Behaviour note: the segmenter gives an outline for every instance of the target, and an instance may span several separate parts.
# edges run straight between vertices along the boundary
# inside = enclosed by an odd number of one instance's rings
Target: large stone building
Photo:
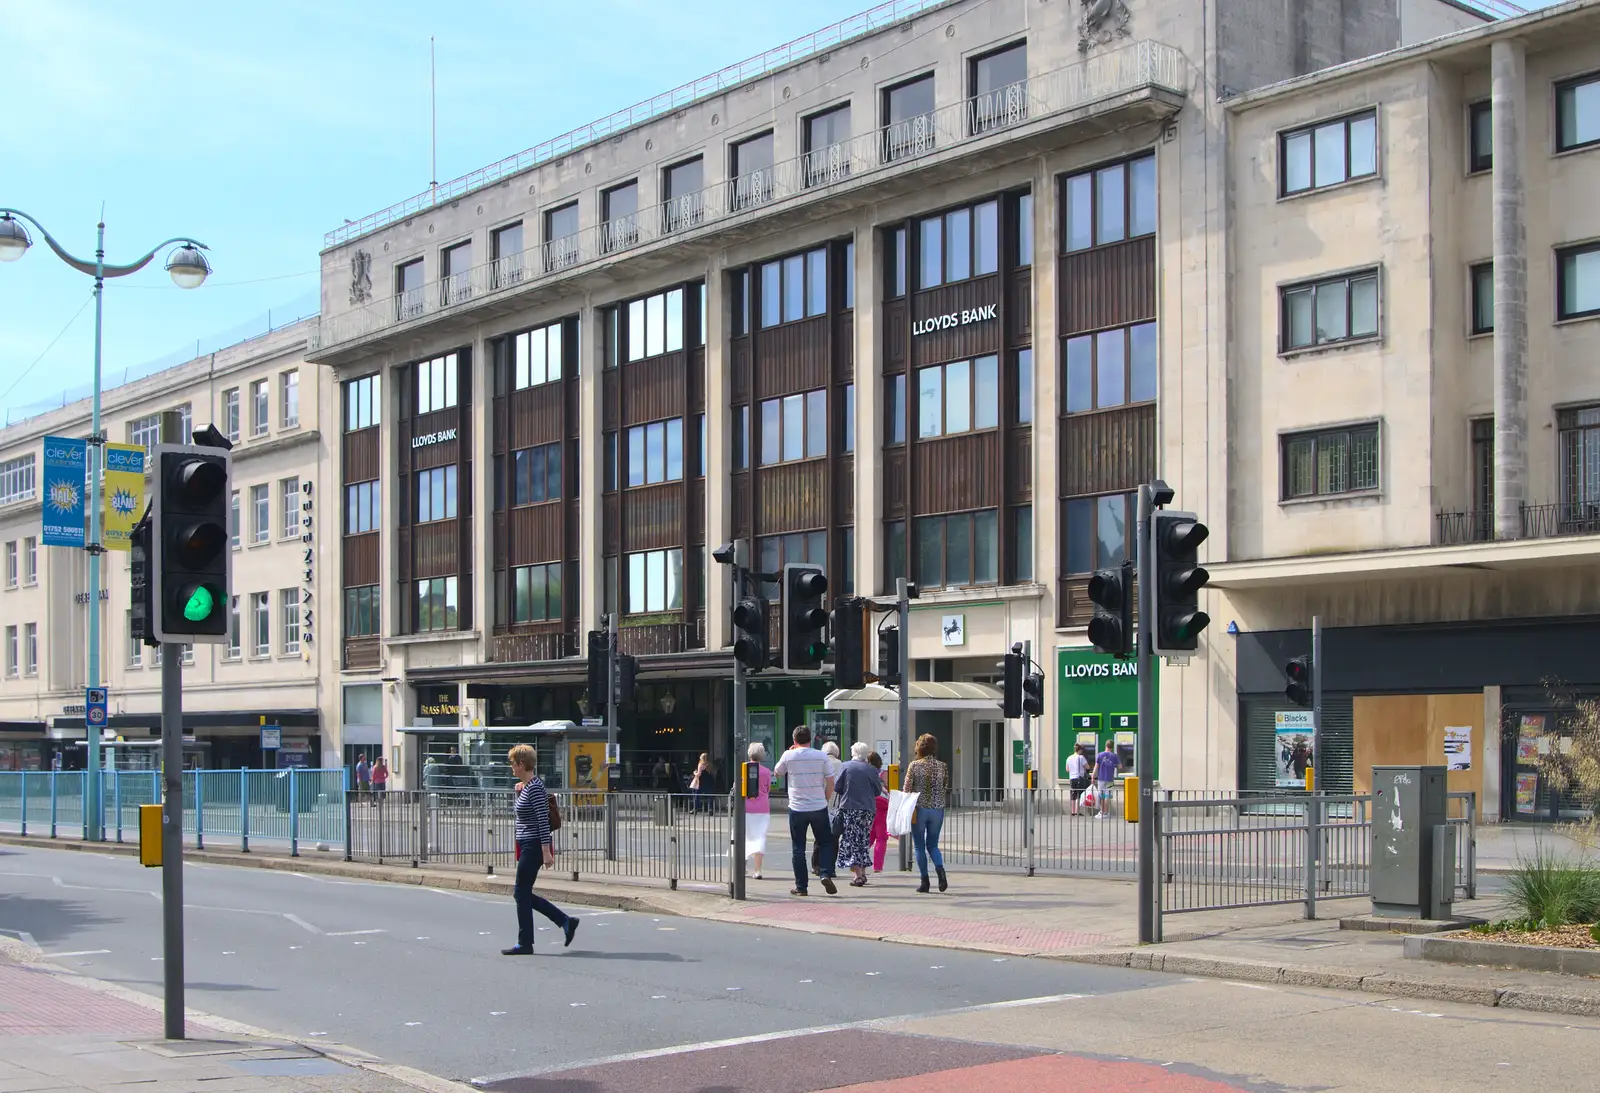
[[[1131,489],[1159,473],[1213,526],[1217,623],[1191,666],[1162,672],[1161,776],[1169,784],[1227,786],[1240,781],[1240,720],[1228,610],[1248,628],[1303,626],[1277,590],[1252,614],[1231,606],[1249,558],[1321,552],[1316,534],[1277,530],[1311,507],[1261,509],[1258,447],[1301,408],[1266,387],[1266,362],[1290,370],[1243,332],[1275,325],[1278,291],[1249,276],[1334,276],[1326,252],[1357,250],[1357,226],[1311,220],[1331,207],[1362,209],[1367,230],[1440,236],[1441,205],[1414,196],[1435,186],[1470,217],[1467,189],[1487,180],[1394,181],[1460,144],[1452,111],[1471,80],[1447,46],[1405,47],[1490,21],[1478,6],[1444,0],[1204,0],[955,0],[890,5],[549,142],[331,233],[323,257],[323,313],[308,354],[339,383],[344,533],[326,571],[341,575],[340,640],[321,643],[325,678],[341,687],[328,716],[383,736],[406,783],[432,750],[485,747],[542,720],[582,717],[582,634],[616,611],[624,649],[641,657],[641,688],[621,724],[627,778],[645,778],[659,758],[729,757],[729,581],[708,552],[729,539],[751,539],[758,562],[822,561],[835,590],[882,598],[903,574],[921,586],[908,641],[918,678],[992,681],[1000,653],[1025,639],[1053,676],[1038,764],[1054,776],[1079,730],[1112,739],[1132,707],[1128,678],[1082,652],[1088,574],[1129,550]],[[1388,114],[1376,87],[1403,63],[1426,88],[1420,122],[1346,123],[1342,151],[1359,158],[1364,134],[1405,150],[1371,150],[1379,185],[1305,198],[1277,191],[1276,128],[1320,122],[1320,96]],[[1017,730],[994,711],[927,709],[916,716],[954,758],[958,783],[983,791],[1017,783]],[[822,709],[825,682],[761,677],[751,686],[752,732],[773,738],[801,719],[876,742],[893,734]],[[1426,333],[1395,354],[1417,370],[1391,397],[1427,398]],[[1319,426],[1333,402],[1361,397],[1353,382],[1304,401]],[[1314,186],[1334,168],[1315,129],[1306,168]],[[1385,536],[1433,525],[1432,515],[1372,522]],[[1414,293],[1443,271],[1410,263],[1397,274]],[[1403,320],[1417,323],[1446,305],[1420,295]],[[1354,263],[1399,261],[1373,239]],[[1593,4],[1545,17],[1582,20]],[[1327,83],[1293,82],[1334,65]]]

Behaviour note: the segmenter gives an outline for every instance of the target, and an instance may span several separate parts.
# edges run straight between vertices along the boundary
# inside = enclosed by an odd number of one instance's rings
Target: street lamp
[[[187,290],[201,286],[212,271],[202,251],[208,248],[187,236],[163,240],[135,262],[122,265],[106,264],[104,249],[105,223],[98,223],[95,257],[92,262],[77,258],[64,249],[36,219],[16,209],[0,208],[0,261],[11,262],[20,259],[33,244],[23,220],[34,227],[57,256],[70,267],[94,278],[95,322],[92,414],[88,469],[90,529],[85,548],[89,555],[89,622],[87,687],[100,687],[100,556],[105,552],[101,540],[101,450],[106,441],[101,429],[102,337],[103,287],[105,278],[127,276],[144,269],[165,247],[174,246],[164,266],[176,285]],[[87,724],[86,839],[97,842],[103,838],[100,772],[100,728]]]

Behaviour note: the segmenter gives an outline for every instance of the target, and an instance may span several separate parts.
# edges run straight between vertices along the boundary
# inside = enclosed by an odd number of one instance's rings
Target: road
[[[1267,987],[949,951],[630,913],[587,910],[576,944],[563,951],[553,929],[540,933],[538,958],[504,959],[513,919],[507,901],[488,896],[221,866],[191,865],[186,871],[189,1002],[199,1009],[281,1033],[342,1043],[446,1077],[480,1081],[500,1093],[804,1093],[874,1082],[873,1093],[957,1093],[994,1088],[1187,1093],[1310,1088],[1365,1093],[1429,1093],[1515,1085],[1550,1093],[1592,1091],[1591,1059],[1600,1058],[1600,1021],[1318,990]],[[159,876],[118,855],[0,847],[0,930],[28,936],[53,960],[76,971],[158,995],[161,974]]]

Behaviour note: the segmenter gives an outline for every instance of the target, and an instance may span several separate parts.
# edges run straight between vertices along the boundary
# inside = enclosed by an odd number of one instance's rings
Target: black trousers
[[[514,890],[518,927],[518,946],[531,949],[534,944],[533,914],[535,910],[559,927],[566,926],[568,916],[560,908],[534,892],[534,885],[542,864],[542,846],[536,843],[521,844],[514,885]]]

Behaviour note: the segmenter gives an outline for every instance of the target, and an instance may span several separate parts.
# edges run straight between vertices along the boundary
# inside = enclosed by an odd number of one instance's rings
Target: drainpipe
[[[1517,539],[1523,536],[1522,509],[1527,500],[1527,363],[1528,341],[1527,302],[1526,186],[1524,173],[1525,47],[1519,40],[1499,40],[1491,45],[1494,340],[1493,344],[1494,468],[1493,473],[1495,534],[1497,539]]]

